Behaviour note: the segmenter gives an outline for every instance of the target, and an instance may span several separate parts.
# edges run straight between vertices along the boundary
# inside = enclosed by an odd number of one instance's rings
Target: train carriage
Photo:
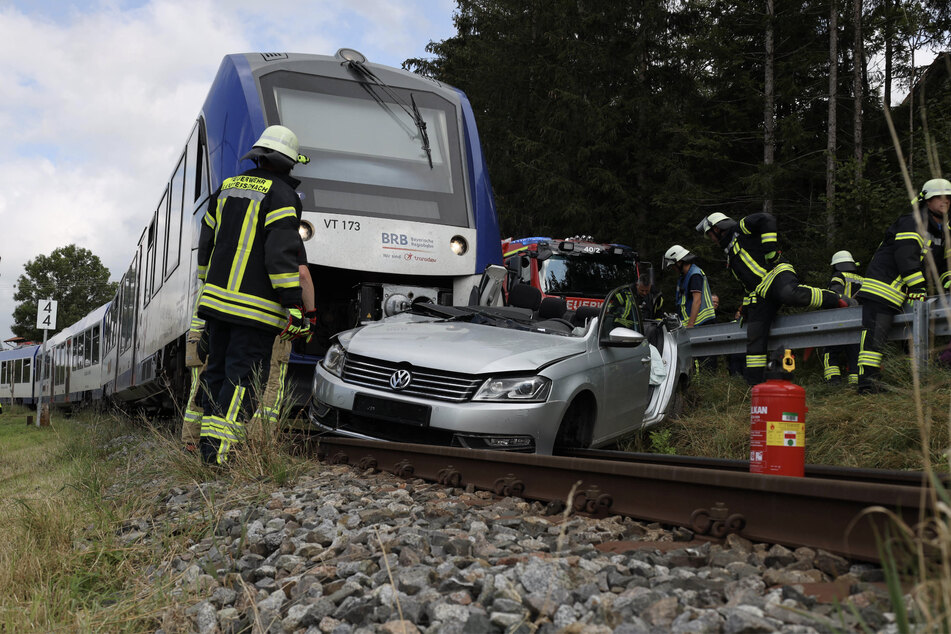
[[[109,302],[89,313],[85,317],[63,329],[47,341],[42,380],[38,381],[45,397],[55,405],[81,406],[102,399],[103,337],[103,319],[113,302]]]
[[[6,405],[14,404],[30,406],[34,404],[35,395],[34,378],[36,373],[37,355],[40,346],[34,345],[24,345],[17,348],[8,350],[0,350],[0,402]]]

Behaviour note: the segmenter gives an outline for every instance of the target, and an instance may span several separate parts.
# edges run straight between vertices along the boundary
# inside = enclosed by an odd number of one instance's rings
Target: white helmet
[[[696,230],[704,235],[721,222],[725,220],[730,220],[730,218],[724,214],[719,212],[714,212],[706,217],[696,226]]]
[[[668,249],[663,258],[663,264],[664,268],[667,268],[682,261],[692,261],[695,257],[687,249],[680,245],[673,245]]]
[[[294,163],[308,163],[309,159],[303,155],[299,154],[299,144],[296,134],[287,127],[279,125],[273,125],[267,127],[248,153],[242,158],[255,158],[266,154],[265,150],[272,150],[282,155]]]
[[[832,256],[831,265],[835,271],[844,272],[857,272],[859,263],[855,261],[850,252],[846,250],[842,250],[837,252]]]
[[[854,258],[850,252],[846,250],[842,250],[833,254],[830,264],[834,266],[838,264],[855,264]]]
[[[942,195],[947,195],[951,196],[951,182],[942,178],[932,179],[924,183],[918,197],[919,200],[927,200],[935,196]]]

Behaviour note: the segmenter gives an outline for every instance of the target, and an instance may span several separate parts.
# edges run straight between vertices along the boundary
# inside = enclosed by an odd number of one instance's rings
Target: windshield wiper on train
[[[427,124],[423,119],[415,101],[414,94],[410,94],[410,103],[408,107],[405,101],[389,86],[378,77],[360,61],[350,60],[346,62],[349,69],[381,89],[414,121],[420,136],[423,150],[426,154],[430,168],[433,169],[432,154],[427,131]],[[371,95],[381,106],[389,108],[387,104],[377,95],[371,91]]]

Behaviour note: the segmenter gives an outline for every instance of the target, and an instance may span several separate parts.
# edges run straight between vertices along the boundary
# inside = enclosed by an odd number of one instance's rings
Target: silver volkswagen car
[[[501,306],[447,306],[419,303],[402,314],[338,334],[316,371],[309,411],[310,423],[318,429],[350,437],[474,448],[551,454],[560,448],[602,447],[641,427],[659,422],[677,408],[692,366],[686,332],[676,317],[644,324],[637,313],[635,293],[630,286],[612,290],[603,306],[552,317],[524,308]]]

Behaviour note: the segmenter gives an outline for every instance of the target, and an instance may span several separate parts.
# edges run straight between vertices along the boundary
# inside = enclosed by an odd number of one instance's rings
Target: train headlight
[[[335,55],[337,58],[348,62],[352,62],[360,64],[367,62],[366,57],[360,52],[350,48],[339,48]]]
[[[468,244],[464,237],[457,235],[452,238],[450,243],[450,247],[453,253],[457,255],[463,255],[467,252],[468,248]]]
[[[311,239],[314,235],[314,231],[313,227],[309,222],[305,221],[301,221],[299,228],[299,233],[303,241],[307,241]]]

